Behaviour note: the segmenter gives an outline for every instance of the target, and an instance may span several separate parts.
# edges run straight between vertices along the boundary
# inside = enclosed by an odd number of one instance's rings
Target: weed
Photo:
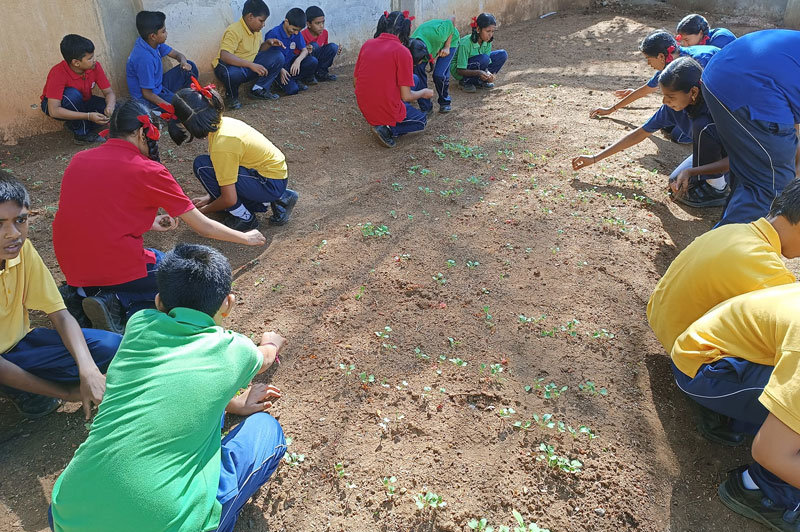
[[[608,391],[605,387],[597,388],[595,383],[592,381],[587,381],[584,383],[579,385],[580,390],[593,396],[599,395],[604,396],[608,396]]]
[[[396,488],[395,484],[397,480],[395,476],[389,477],[383,477],[382,481],[387,497],[390,498],[395,495]]]
[[[360,228],[363,237],[376,237],[378,238],[391,235],[389,228],[385,225],[375,225],[370,222],[366,222],[362,224],[357,224]]]
[[[434,510],[438,508],[444,508],[447,504],[442,498],[442,497],[433,492],[427,491],[425,494],[421,493],[417,493],[415,497],[415,503],[419,511],[428,508]]]
[[[554,468],[557,468],[565,472],[572,473],[577,473],[581,472],[583,465],[580,461],[556,454],[553,446],[545,443],[540,443],[539,447],[539,451],[543,453],[537,456],[537,461],[546,461],[547,465]]]

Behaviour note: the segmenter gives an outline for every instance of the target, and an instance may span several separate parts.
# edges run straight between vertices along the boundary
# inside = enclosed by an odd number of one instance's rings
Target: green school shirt
[[[108,370],[106,393],[86,439],[56,482],[52,494],[52,510],[56,532],[197,532],[217,529],[222,506],[216,499],[221,467],[221,443],[220,422],[225,406],[240,388],[246,386],[262,366],[262,357],[252,341],[241,335],[218,326],[208,314],[186,308],[175,308],[168,314],[155,310],[143,310],[130,319],[120,348]]]
[[[452,35],[450,47],[456,47],[460,38],[459,33],[452,21],[448,19],[432,19],[421,24],[414,32],[411,37],[419,39],[425,43],[429,53],[435,57],[442,50],[447,39]]]
[[[472,35],[471,33],[461,38],[458,42],[458,47],[455,58],[451,63],[450,71],[455,80],[460,80],[464,77],[458,74],[458,69],[467,69],[468,58],[482,54],[489,54],[492,50],[492,42],[476,43],[471,40]]]

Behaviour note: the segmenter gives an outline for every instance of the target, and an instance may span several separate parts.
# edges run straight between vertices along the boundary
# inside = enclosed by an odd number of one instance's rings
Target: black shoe
[[[60,407],[63,402],[59,399],[17,390],[2,392],[12,403],[20,414],[29,419],[37,419],[45,416],[51,413]]]
[[[800,521],[798,517],[798,512],[785,508],[776,506],[770,499],[766,498],[761,489],[751,490],[745,488],[742,478],[742,474],[749,466],[741,466],[728,472],[728,478],[719,486],[718,491],[721,502],[731,510],[748,518],[763,524],[771,529],[776,531],[795,532],[800,531]]]
[[[310,88],[306,84],[301,82],[297,82],[298,88],[300,92],[308,90]]]
[[[331,81],[335,81],[337,80],[337,76],[333,74],[327,73],[329,74],[318,74],[314,77],[316,77],[317,81],[322,82]]]
[[[710,441],[723,445],[731,447],[739,446],[743,444],[746,438],[745,434],[730,430],[730,418],[707,408],[694,401],[690,401],[695,414],[696,426],[701,435]]]
[[[124,334],[124,323],[125,311],[116,295],[112,293],[105,293],[101,292],[94,296],[84,298],[82,302],[83,309],[86,315],[91,321],[94,328],[105,330],[119,334]]]
[[[269,220],[270,225],[281,226],[286,224],[289,220],[291,213],[297,202],[299,195],[297,192],[287,188],[286,190],[279,200],[271,203],[271,207],[273,213]]]
[[[225,109],[230,110],[234,110],[241,109],[242,105],[238,98],[231,97],[230,95],[226,95],[224,105],[225,103]]]
[[[704,181],[700,181],[696,186],[689,189],[684,196],[675,196],[676,201],[688,206],[698,208],[703,208],[724,206],[731,191],[727,184],[723,190],[718,190]]]
[[[439,109],[439,113],[441,113],[443,114],[451,112],[452,108],[451,109],[451,105],[447,104],[443,104],[445,105],[440,105]]]
[[[373,132],[378,138],[383,145],[389,148],[392,148],[396,146],[396,142],[388,126],[382,125],[384,126],[377,126],[373,127]]]
[[[469,93],[473,93],[477,92],[477,87],[473,84],[468,84],[459,82],[459,87],[465,92]]]
[[[227,226],[237,231],[244,232],[259,228],[259,223],[255,215],[251,213],[251,216],[249,220],[245,220],[241,218],[228,213],[222,223]]]
[[[250,89],[250,96],[255,99],[268,100],[274,100],[279,98],[279,95],[275,94],[264,88],[257,89]]]
[[[478,84],[478,88],[490,90],[494,88],[495,87],[495,83],[489,82],[479,81]]]
[[[309,79],[303,80],[303,83],[307,85],[317,85],[318,83],[318,81],[315,76]]]
[[[106,139],[102,137],[96,132],[90,132],[83,135],[74,134],[74,142],[81,144],[104,143]]]
[[[81,328],[91,328],[92,326],[91,322],[83,310],[82,303],[82,297],[77,293],[77,289],[64,283],[58,289],[69,313],[75,318]]]

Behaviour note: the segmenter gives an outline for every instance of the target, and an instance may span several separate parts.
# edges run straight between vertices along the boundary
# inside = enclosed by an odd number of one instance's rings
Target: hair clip
[[[209,84],[205,86],[201,86],[196,78],[193,75],[191,78],[191,88],[199,92],[208,99],[213,99],[213,94],[211,93],[211,89],[215,89],[217,87],[213,84]]]
[[[387,17],[388,19],[389,13],[388,11],[384,11],[383,15],[386,19]]]
[[[667,48],[666,63],[669,63],[673,61],[673,57],[672,54],[676,49],[675,45],[671,45]]]
[[[162,110],[160,117],[163,120],[167,121],[172,120],[177,118],[175,114],[175,110],[173,105],[164,103],[158,105]]]
[[[160,132],[158,128],[154,127],[148,115],[138,115],[137,117],[138,121],[142,124],[142,128],[149,139],[156,141],[158,141],[160,137]]]

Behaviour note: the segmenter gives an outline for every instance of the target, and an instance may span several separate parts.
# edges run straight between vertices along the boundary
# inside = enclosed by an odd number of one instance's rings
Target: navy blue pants
[[[242,205],[251,212],[266,212],[271,202],[277,201],[284,193],[287,187],[287,179],[271,179],[263,177],[255,170],[239,166],[238,181],[235,184],[237,196],[237,203],[225,210],[229,212],[236,210]],[[220,187],[209,155],[201,155],[194,159],[193,168],[194,173],[213,200],[221,196]]]
[[[438,101],[439,105],[451,105],[451,100],[449,92],[450,66],[457,49],[451,46],[449,56],[436,58],[433,70],[433,80],[438,96]],[[427,83],[428,75],[426,69],[428,63],[422,63],[414,66],[414,74],[418,77],[421,82],[418,86],[421,89],[427,88]],[[433,106],[430,99],[418,99],[419,108],[424,112],[429,111]]]
[[[693,128],[691,136],[693,151],[692,165],[695,167],[717,162],[727,156],[725,149],[721,142],[717,131],[715,122],[711,119],[697,119],[692,122]],[[700,181],[720,177],[724,174],[705,174],[697,177]],[[680,129],[676,127],[673,131],[673,135]]]
[[[61,102],[61,107],[68,110],[81,113],[94,112],[104,113],[106,106],[106,102],[105,98],[93,95],[87,100],[83,100],[81,92],[77,89],[70,87],[65,87]],[[99,125],[87,120],[66,120],[67,128],[77,135],[85,135],[94,130]],[[47,98],[44,98],[41,102],[41,108],[44,113],[50,116],[48,111]]]
[[[391,132],[394,137],[398,137],[410,133],[412,133],[424,130],[427,122],[427,117],[424,112],[421,111],[407,102],[404,103],[406,110],[406,116],[404,120],[393,126],[389,126]],[[415,82],[417,79],[415,75]]]
[[[466,70],[479,70],[488,71],[493,74],[497,74],[508,59],[508,53],[503,49],[490,52],[490,54],[480,54],[469,58],[467,64]],[[459,82],[463,85],[475,85],[479,83],[481,77],[474,76],[472,77],[465,77]]]
[[[693,379],[684,374],[673,363],[672,367],[677,386],[693,400],[710,409],[734,420],[733,429],[755,434],[763,423],[769,412],[758,400],[775,367],[757,364],[736,358],[724,358],[712,364],[703,365]],[[749,472],[753,480],[767,497],[780,507],[793,508],[800,503],[800,489],[795,488],[754,462],[749,467]]]
[[[315,75],[318,75],[323,78],[329,74],[329,69],[332,65],[334,60],[338,53],[339,47],[336,43],[328,43],[321,47],[316,43],[311,43],[312,49],[313,50],[311,55],[316,59],[318,63]]]
[[[77,365],[56,330],[44,328],[35,328],[10,350],[0,356],[24,370],[36,376],[49,381],[58,382],[76,383],[80,381]],[[82,329],[90,353],[95,363],[102,373],[105,373],[119,346],[122,336],[111,332],[93,329]]]
[[[157,95],[168,103],[171,103],[175,93],[184,88],[188,88],[191,84],[191,76],[198,77],[198,69],[195,63],[191,61],[187,61],[191,67],[190,71],[185,70],[179,65],[175,66],[163,74],[162,81],[162,91]],[[161,109],[151,102],[143,99],[142,102],[152,108],[160,111]]]
[[[300,92],[298,82],[310,81],[317,71],[318,67],[318,59],[312,55],[307,55],[301,63],[298,74],[294,76],[290,75],[286,84],[282,84],[280,76],[274,82],[287,96],[294,95]],[[294,61],[294,57],[292,60],[284,64],[283,67],[287,72],[291,72],[291,66]]]
[[[732,112],[703,84],[702,89],[705,101],[714,119],[721,140],[730,160],[729,182],[732,190],[722,217],[716,226],[734,223],[748,223],[767,215],[773,201],[788,183],[795,178],[795,158],[798,140],[793,124],[781,124],[751,119],[748,108],[744,107]]]
[[[278,76],[284,61],[283,54],[279,48],[272,47],[257,54],[253,62],[265,67],[267,70],[267,76],[259,76],[254,72],[248,68],[228,65],[221,60],[214,69],[214,73],[221,82],[230,97],[235,98],[239,98],[239,86],[244,83],[255,80],[255,84],[268,90]]]

